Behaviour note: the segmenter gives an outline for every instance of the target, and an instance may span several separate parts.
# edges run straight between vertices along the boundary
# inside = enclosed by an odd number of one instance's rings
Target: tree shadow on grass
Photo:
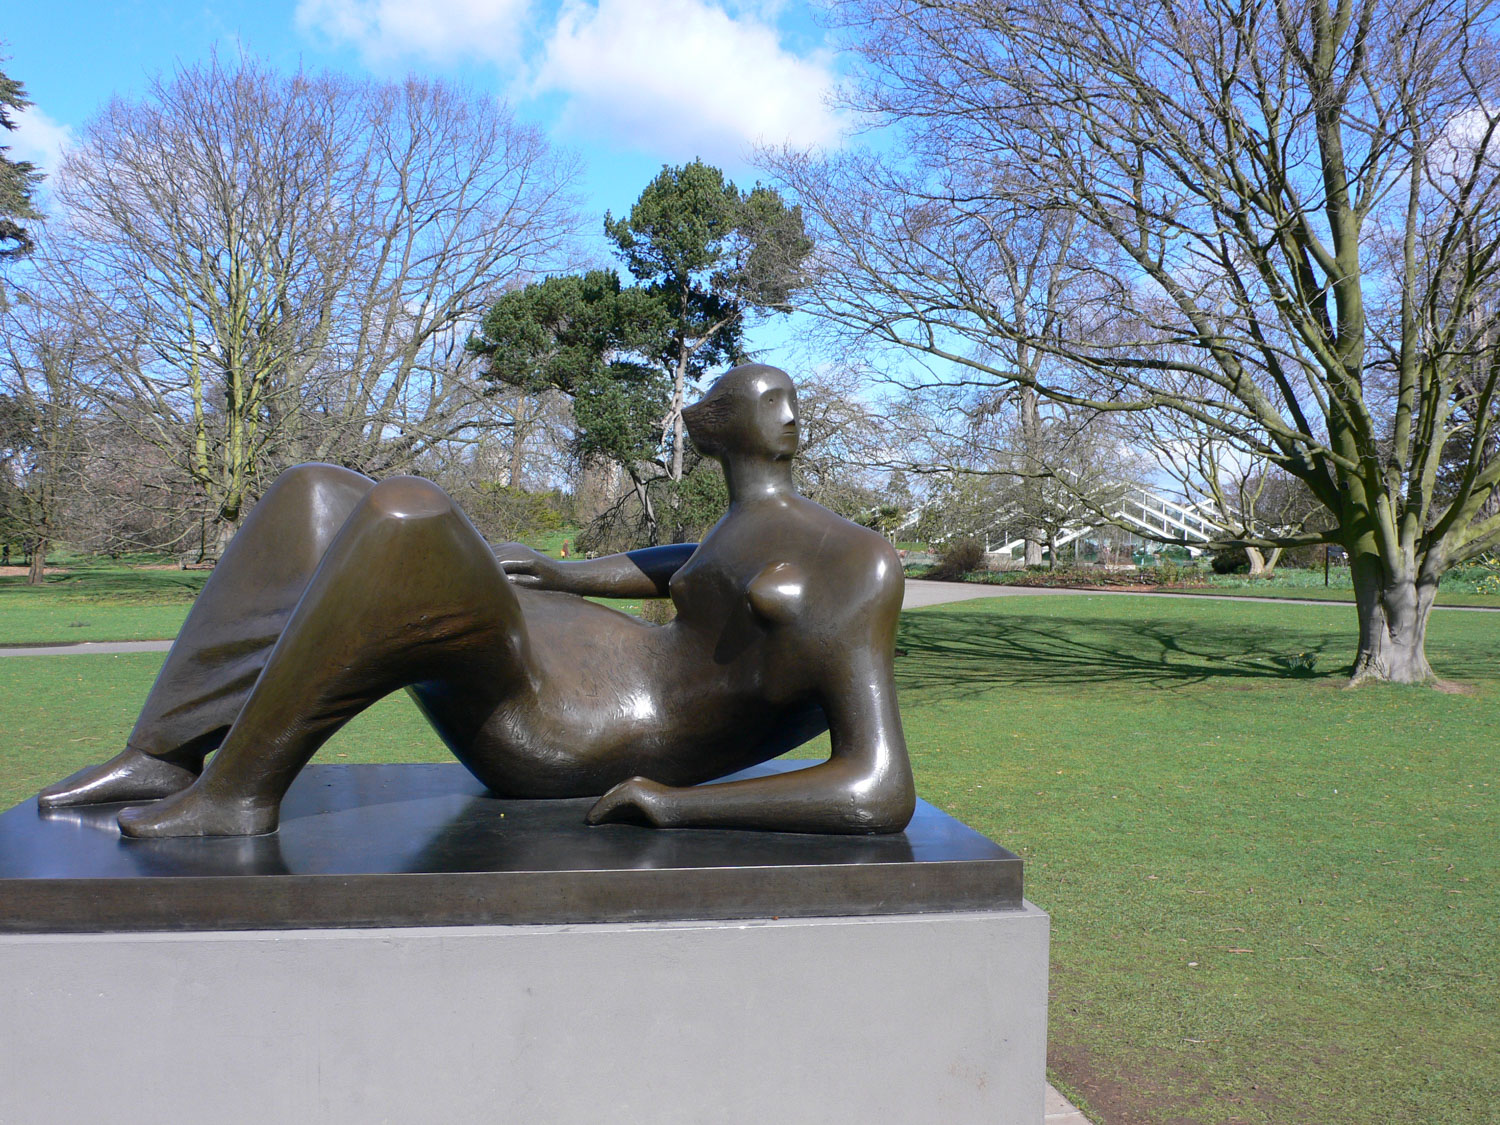
[[[38,595],[65,594],[105,598],[125,604],[137,599],[158,602],[163,600],[190,601],[200,592],[210,573],[206,571],[184,571],[176,569],[145,569],[85,561],[70,565],[60,573],[48,574],[43,588],[28,587],[24,571],[0,576],[0,591],[30,597]]]
[[[1342,680],[1347,673],[1346,656],[1353,652],[1348,637],[1320,637],[1307,631],[1258,624],[1251,628],[1191,621],[1126,620],[1104,617],[1059,618],[1045,615],[948,610],[941,613],[903,614],[898,640],[897,680],[900,690],[916,700],[947,700],[974,697],[998,686],[1114,683],[1176,688],[1225,678],[1250,682],[1294,678]],[[1308,656],[1316,659],[1313,670],[1305,668]]]

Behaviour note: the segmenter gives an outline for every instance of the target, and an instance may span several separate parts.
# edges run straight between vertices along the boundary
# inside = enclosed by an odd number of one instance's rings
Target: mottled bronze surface
[[[96,805],[40,811],[29,800],[0,816],[0,932],[72,932],[555,923],[923,913],[1021,908],[1022,870],[1019,858],[923,801],[903,833],[868,836],[774,833],[727,829],[660,831],[622,823],[593,828],[583,822],[589,799],[517,800],[494,797],[459,765],[312,765],[302,772],[286,795],[278,834],[202,839],[122,840],[115,818],[120,805]],[[813,763],[780,761],[751,768],[756,776]]]
[[[407,687],[456,757],[496,795],[523,798],[597,797],[587,822],[859,834],[900,832],[912,816],[915,798],[892,678],[894,639],[904,583],[899,561],[887,541],[798,495],[790,472],[799,437],[795,387],[784,371],[748,364],[726,373],[684,417],[693,442],[724,466],[730,509],[700,544],[659,547],[591,560],[556,561],[515,543],[492,549],[440,487],[412,476],[379,482],[329,465],[304,465],[284,473],[254,508],[195,603],[121,754],[42,791],[39,808],[153,800],[118,813],[126,837],[247,836],[276,831],[281,798],[320,745],[350,718],[389,692]],[[695,787],[776,756],[826,728],[833,744],[830,760],[807,770]],[[586,600],[583,595],[672,598],[678,616],[656,627]]]

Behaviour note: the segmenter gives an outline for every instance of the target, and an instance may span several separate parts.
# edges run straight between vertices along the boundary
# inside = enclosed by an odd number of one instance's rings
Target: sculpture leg
[[[503,695],[527,688],[530,660],[526,633],[514,592],[486,542],[440,488],[417,478],[394,478],[375,486],[350,515],[303,595],[223,744],[193,786],[153,805],[124,810],[119,819],[125,835],[141,837],[256,834],[276,829],[281,799],[303,765],[339,726],[388,693],[414,683],[437,681],[468,694],[477,711],[489,712]]]
[[[183,789],[197,777],[206,754],[219,745],[242,708],[284,626],[339,529],[374,482],[359,474],[332,465],[310,464],[293,467],[278,478],[252,510],[193,605],[157,677],[123,751],[112,760],[80,772],[41,791],[37,803],[44,808],[115,801],[155,799]]]

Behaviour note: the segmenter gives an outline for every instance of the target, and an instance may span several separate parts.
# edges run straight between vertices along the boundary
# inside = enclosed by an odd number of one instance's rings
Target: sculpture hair
[[[717,382],[708,395],[697,403],[684,409],[682,416],[694,446],[705,456],[716,456],[723,451],[716,440],[730,421],[734,412],[734,403],[732,393],[712,393],[719,388]]]

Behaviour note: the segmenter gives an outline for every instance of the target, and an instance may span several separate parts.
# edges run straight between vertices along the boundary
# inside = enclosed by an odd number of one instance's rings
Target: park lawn
[[[1353,590],[1330,587],[1224,586],[1210,585],[1204,587],[1162,588],[1161,593],[1190,596],[1217,596],[1263,598],[1267,599],[1327,601],[1353,604],[1355,599]],[[1439,589],[1436,600],[1436,606],[1478,607],[1500,610],[1500,596]]]
[[[1055,1080],[1107,1122],[1427,1122],[1499,1120],[1500,1009],[1497,766],[1500,756],[1500,622],[1485,613],[1435,615],[1428,652],[1439,674],[1471,684],[1472,695],[1383,686],[1341,690],[1357,633],[1350,608],[1083,595],[982,600],[906,613],[901,634],[903,712],[922,794],[1027,857],[1027,895],[1053,915],[1050,1067]],[[1318,654],[1317,675],[1303,679],[1286,671],[1301,653]]]
[[[71,566],[65,572],[48,576],[45,584],[37,589],[25,585],[23,575],[0,575],[0,645],[63,644],[77,642],[170,639],[176,635],[194,599],[208,577],[207,571],[183,571],[172,568],[150,569],[98,562],[86,562]]]
[[[176,636],[194,599],[209,576],[209,571],[183,571],[174,567],[148,569],[86,559],[69,565],[64,572],[51,575],[40,589],[26,586],[22,574],[0,575],[0,646],[49,645],[106,641],[169,640]],[[556,556],[562,543],[576,534],[576,529],[566,528],[537,538],[536,547]],[[639,613],[640,600],[593,599],[624,612]]]
[[[172,639],[179,630],[190,606],[189,602],[173,605],[119,605],[95,602],[50,602],[46,604],[19,604],[0,596],[0,646],[51,645],[86,642]]]
[[[897,676],[921,794],[1027,857],[1027,895],[1053,915],[1050,1071],[1106,1125],[1128,1123],[1481,1121],[1499,1118],[1500,988],[1496,778],[1500,741],[1500,623],[1487,614],[1437,614],[1428,651],[1439,674],[1472,686],[1469,695],[1379,686],[1340,690],[1356,635],[1350,608],[1068,594],[983,600],[904,614]],[[118,748],[161,660],[160,655],[0,658],[0,796],[6,804]],[[404,696],[391,697],[354,721],[319,753],[322,761],[446,760],[447,754]],[[1314,676],[1288,673],[1307,653],[1319,656]]]
[[[7,807],[29,796],[42,786],[89,764],[108,758],[122,748],[140,705],[165,657],[160,652],[110,655],[0,657],[0,807]],[[344,727],[319,752],[317,760],[331,762],[449,761],[453,759],[404,692],[384,699]]]

